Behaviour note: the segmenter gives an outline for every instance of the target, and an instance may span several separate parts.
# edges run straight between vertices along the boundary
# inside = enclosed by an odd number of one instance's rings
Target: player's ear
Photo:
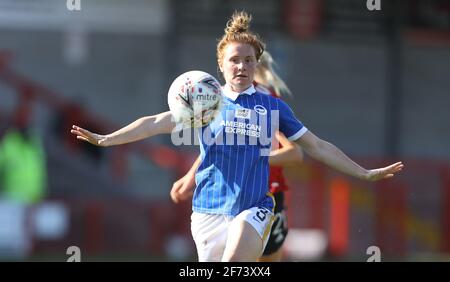
[[[222,63],[219,61],[218,60],[218,64],[220,72],[224,73],[223,72]]]

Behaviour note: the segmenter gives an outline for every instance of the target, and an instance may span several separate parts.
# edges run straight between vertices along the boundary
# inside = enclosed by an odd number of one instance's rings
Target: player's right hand
[[[72,128],[71,133],[77,136],[77,139],[79,139],[90,143],[94,145],[101,146],[108,146],[108,139],[106,135],[102,135],[93,133],[87,130],[73,124]]]
[[[191,196],[192,198],[193,192],[195,187],[194,182],[188,174],[175,182],[172,187],[170,194],[171,198],[174,203],[178,203],[182,201],[188,200]]]

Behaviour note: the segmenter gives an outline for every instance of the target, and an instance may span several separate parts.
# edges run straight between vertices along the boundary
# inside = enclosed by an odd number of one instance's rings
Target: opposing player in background
[[[270,262],[276,262],[281,260],[282,254],[282,246],[286,238],[288,231],[288,224],[285,209],[286,209],[284,201],[285,196],[284,192],[289,189],[288,185],[283,173],[283,166],[300,164],[303,159],[303,153],[300,147],[296,144],[288,140],[285,135],[277,131],[275,137],[277,141],[270,154],[269,159],[270,169],[268,186],[269,190],[274,196],[275,201],[274,216],[274,221],[269,236],[268,242],[259,261]],[[283,80],[278,75],[274,69],[274,61],[271,55],[268,51],[264,51],[258,63],[255,74],[254,83],[255,88],[262,93],[278,98],[280,98],[285,95],[291,95],[291,92]],[[187,174],[175,182],[172,187],[170,194],[172,199],[176,203],[190,199],[195,188],[195,173],[200,163],[200,156],[193,165]]]
[[[226,82],[223,87],[224,103],[219,116],[201,130],[209,135],[199,134],[201,162],[195,176],[197,185],[193,197],[193,212],[191,218],[191,232],[196,245],[199,261],[256,261],[261,255],[267,243],[268,236],[273,220],[274,199],[267,186],[268,181],[270,141],[276,128],[286,136],[288,140],[293,141],[312,157],[339,171],[364,180],[373,181],[392,177],[404,167],[401,161],[382,168],[368,170],[358,165],[335,146],[317,137],[297,119],[288,105],[281,100],[260,92],[253,85],[254,77],[257,64],[264,50],[264,44],[258,36],[249,31],[251,16],[242,12],[233,14],[225,29],[225,33],[217,45],[217,53],[218,65],[224,76]],[[109,146],[129,143],[163,133],[171,133],[176,125],[170,112],[165,112],[156,115],[143,117],[110,134],[105,135],[93,133],[74,124],[71,132],[79,139],[101,146]],[[221,142],[211,142],[211,137],[223,137]],[[237,145],[234,140],[245,141]]]

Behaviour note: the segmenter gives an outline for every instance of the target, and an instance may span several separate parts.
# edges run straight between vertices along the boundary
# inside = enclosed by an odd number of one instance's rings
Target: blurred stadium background
[[[81,11],[68,11],[65,0],[0,0],[0,145],[0,260],[41,261],[65,261],[71,256],[65,252],[71,245],[80,248],[82,261],[106,260],[195,261],[196,255],[190,232],[190,203],[175,205],[170,200],[169,193],[172,183],[186,171],[198,153],[195,146],[174,147],[168,135],[130,145],[100,149],[78,141],[69,133],[71,125],[75,124],[103,133],[111,132],[141,116],[167,111],[166,94],[171,81],[182,72],[194,69],[204,70],[218,76],[215,54],[216,39],[221,36],[226,21],[234,10],[244,9],[254,15],[253,29],[263,37],[279,66],[278,70],[295,95],[286,99],[301,120],[318,135],[332,142],[366,166],[377,166],[387,162],[401,160],[407,165],[403,172],[392,180],[372,184],[359,181],[334,172],[308,159],[303,166],[286,169],[292,188],[288,195],[288,214],[290,230],[284,253],[284,261],[366,261],[370,256],[366,250],[371,246],[379,247],[382,260],[410,261],[450,260],[450,2],[446,0],[381,0],[381,11],[369,11],[364,0],[80,0]],[[42,171],[40,177],[32,174],[29,166],[15,178],[7,178],[8,154],[13,153],[17,173],[26,160],[23,149],[5,145],[8,132],[21,125],[29,129],[33,138],[42,141],[31,145],[35,151],[43,147],[43,154],[33,161]],[[40,181],[25,188],[26,178]]]

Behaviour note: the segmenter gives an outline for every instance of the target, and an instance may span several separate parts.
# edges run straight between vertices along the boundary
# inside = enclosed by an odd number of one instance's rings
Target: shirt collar
[[[229,87],[226,85],[222,87],[222,91],[224,95],[225,96],[230,99],[234,101],[236,100],[238,96],[243,94],[250,95],[254,94],[256,91],[256,90],[252,84],[251,86],[242,92],[241,93],[235,92]]]

